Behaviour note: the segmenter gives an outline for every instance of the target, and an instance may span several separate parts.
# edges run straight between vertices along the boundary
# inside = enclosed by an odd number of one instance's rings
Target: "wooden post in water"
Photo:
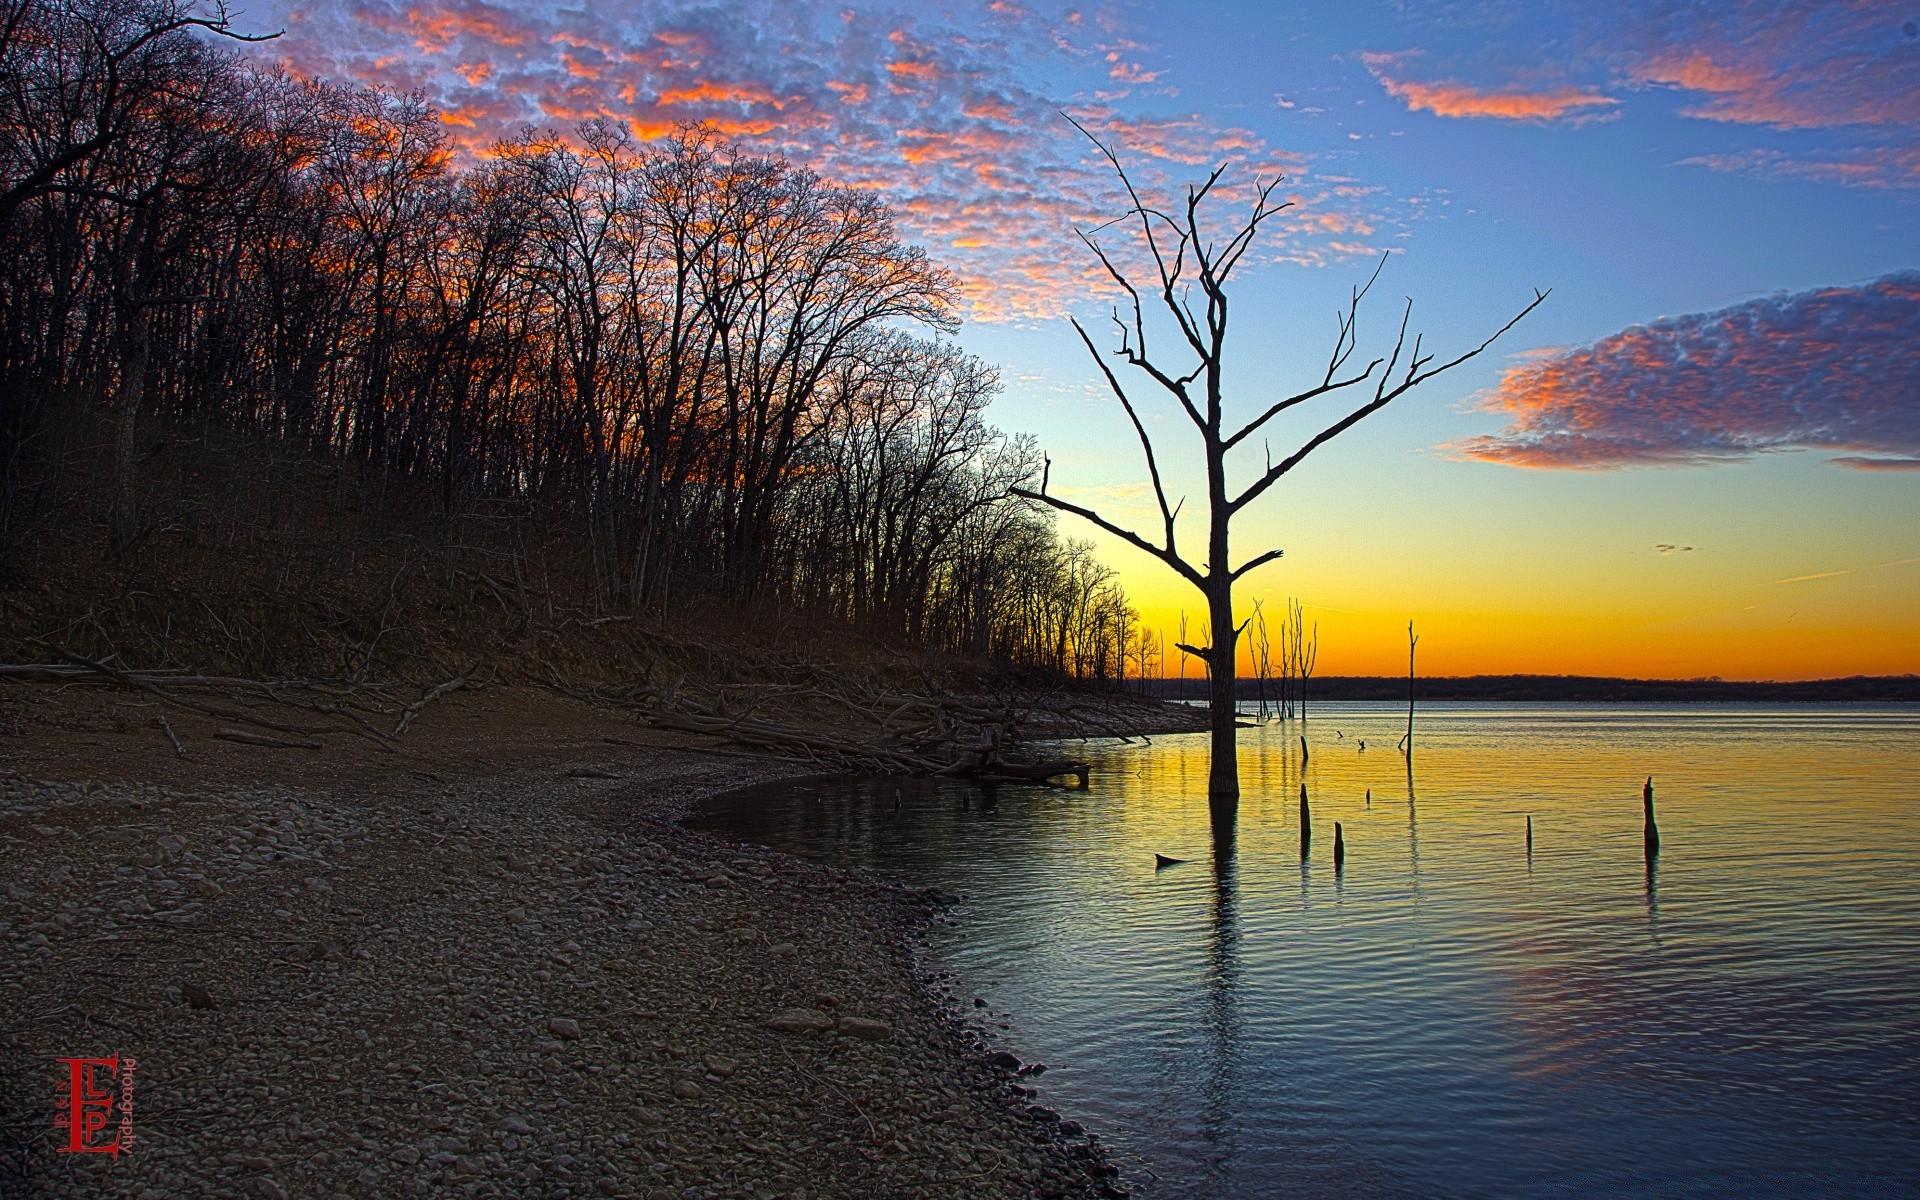
[[[1303,862],[1309,858],[1311,838],[1311,820],[1310,807],[1306,788],[1303,782],[1300,787],[1300,856]]]
[[[1343,870],[1345,854],[1345,849],[1342,824],[1336,821],[1335,828],[1335,837],[1333,853],[1333,859],[1336,872]]]
[[[1370,809],[1371,803],[1371,793],[1369,787],[1366,792],[1366,807]]]
[[[1654,788],[1650,775],[1645,784],[1643,794],[1644,824],[1644,844],[1645,856],[1649,862],[1656,858],[1660,849],[1660,840],[1655,818],[1654,801]]]
[[[1303,771],[1309,762],[1309,751],[1305,737],[1303,734],[1300,738],[1300,742],[1302,753],[1302,762],[1301,764]]]
[[[1525,841],[1527,856],[1531,858],[1533,850],[1533,828],[1530,814],[1526,815],[1525,836]]]

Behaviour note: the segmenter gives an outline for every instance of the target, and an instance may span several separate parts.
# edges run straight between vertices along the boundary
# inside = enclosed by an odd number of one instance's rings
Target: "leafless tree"
[[[1239,788],[1236,755],[1236,643],[1244,625],[1234,620],[1234,583],[1283,552],[1273,547],[1235,564],[1229,551],[1232,520],[1321,446],[1422,383],[1478,355],[1546,298],[1541,292],[1497,332],[1478,345],[1442,362],[1416,334],[1408,341],[1411,301],[1406,304],[1391,351],[1355,369],[1360,306],[1380,271],[1353,292],[1321,378],[1299,391],[1274,400],[1249,421],[1228,423],[1223,381],[1229,314],[1229,281],[1255,243],[1264,225],[1290,204],[1273,198],[1279,179],[1255,183],[1251,207],[1241,219],[1216,234],[1201,216],[1227,168],[1223,165],[1187,191],[1182,205],[1170,211],[1143,200],[1116,153],[1087,133],[1112,166],[1129,200],[1120,220],[1079,235],[1126,298],[1113,316],[1120,345],[1111,354],[1172,400],[1198,433],[1207,489],[1205,558],[1196,562],[1180,551],[1175,537],[1180,504],[1170,501],[1139,404],[1079,321],[1073,325],[1139,437],[1163,526],[1155,539],[1125,528],[1089,509],[1039,490],[1016,493],[1080,517],[1163,562],[1205,596],[1211,633],[1209,646],[1188,648],[1209,665],[1212,741],[1209,792],[1216,798],[1238,797]],[[1351,389],[1362,390],[1366,398],[1276,463],[1269,457],[1250,483],[1236,490],[1229,478],[1227,455],[1291,408]],[[1095,236],[1116,223],[1129,228],[1148,264],[1144,274],[1121,266]],[[1174,329],[1172,351],[1160,352],[1150,340],[1149,308]]]

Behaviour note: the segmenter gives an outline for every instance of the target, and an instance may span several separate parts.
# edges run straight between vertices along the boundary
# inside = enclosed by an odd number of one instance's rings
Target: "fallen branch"
[[[317,742],[296,742],[236,729],[220,729],[211,736],[224,740],[252,745],[276,748],[292,748],[318,750],[323,748],[322,744]]]

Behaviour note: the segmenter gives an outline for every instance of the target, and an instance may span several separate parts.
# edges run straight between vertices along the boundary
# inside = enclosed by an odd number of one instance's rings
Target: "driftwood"
[[[1008,731],[1019,727],[1030,711],[1012,696],[993,704],[973,699],[886,693],[849,679],[836,689],[820,685],[718,685],[697,698],[683,676],[666,688],[651,685],[592,688],[568,687],[557,679],[550,686],[580,699],[631,708],[653,727],[710,736],[771,755],[812,763],[831,769],[968,778],[982,782],[1044,782],[1071,775],[1085,786],[1090,769],[1086,762],[1068,759],[1031,761],[1007,754]],[[854,729],[845,731],[809,727],[757,715],[760,706],[777,703],[787,710],[811,701],[853,718]]]
[[[97,683],[137,688],[168,704],[237,725],[268,732],[264,740],[225,736],[242,731],[228,728],[215,736],[256,744],[305,747],[305,741],[286,741],[344,734],[363,737],[389,751],[427,704],[455,690],[481,686],[473,681],[476,668],[427,690],[416,702],[404,703],[395,695],[399,684],[360,680],[261,680],[172,672],[128,669],[88,658],[60,646],[48,646],[61,662],[0,664],[0,678],[63,684]],[[321,722],[248,711],[185,694],[188,689],[239,699],[237,693],[282,709],[324,718]],[[163,716],[157,720],[179,756],[186,751]]]
[[[324,748],[321,743],[310,741],[296,742],[239,729],[220,729],[213,734],[214,738],[245,744],[275,748],[304,749],[316,750]]]

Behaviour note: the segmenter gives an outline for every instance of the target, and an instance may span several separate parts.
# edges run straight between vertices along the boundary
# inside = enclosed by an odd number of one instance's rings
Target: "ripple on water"
[[[1393,749],[1405,719],[1389,705],[1316,705],[1303,779],[1296,721],[1246,731],[1241,744],[1242,800],[1231,827],[1209,814],[1205,735],[1157,737],[1151,745],[1089,744],[1094,779],[1088,792],[873,780],[754,789],[717,800],[701,819],[707,829],[844,866],[861,865],[972,897],[933,943],[962,995],[988,998],[1021,1058],[1049,1062],[1042,1099],[1109,1136],[1140,1192],[1153,1196],[1613,1194],[1633,1196],[1906,1193],[1920,1171],[1920,919],[1920,710],[1910,706],[1423,705],[1412,772]],[[1655,776],[1664,853],[1652,873],[1642,859],[1639,788]],[[1297,795],[1305,782],[1315,837],[1302,863]],[[1345,827],[1346,869],[1331,869],[1333,822]],[[1155,851],[1191,860],[1156,872]]]

